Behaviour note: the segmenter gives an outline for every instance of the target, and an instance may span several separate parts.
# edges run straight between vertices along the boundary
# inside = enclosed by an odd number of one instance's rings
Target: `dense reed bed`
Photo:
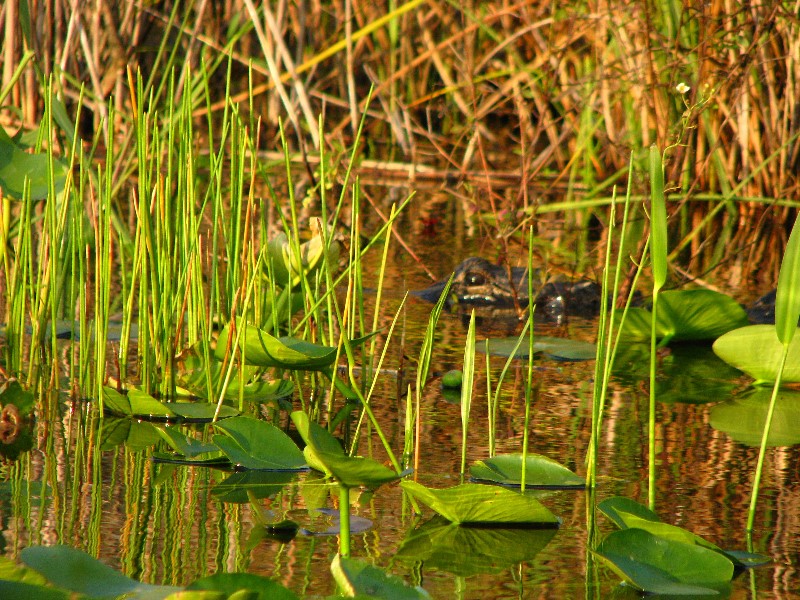
[[[229,97],[244,104],[263,120],[262,150],[273,150],[280,115],[287,121],[287,137],[299,152],[324,144],[336,149],[351,143],[371,86],[375,90],[366,125],[368,148],[364,158],[397,163],[366,163],[372,168],[424,173],[424,167],[470,179],[484,190],[477,201],[480,209],[520,208],[547,201],[551,186],[563,197],[610,196],[610,185],[623,182],[630,152],[639,153],[653,143],[673,147],[665,175],[668,189],[693,205],[680,213],[684,244],[702,245],[691,233],[710,214],[723,213],[750,238],[755,230],[786,222],[786,208],[765,212],[768,207],[797,196],[800,124],[796,110],[800,78],[797,8],[788,3],[704,2],[579,2],[564,6],[527,0],[481,3],[438,0],[253,3],[249,0],[145,4],[100,1],[95,5],[52,0],[31,3],[9,0],[0,12],[4,32],[2,54],[3,121],[7,125],[33,127],[44,113],[43,83],[52,76],[57,95],[69,109],[85,94],[81,133],[87,140],[113,110],[118,137],[132,129],[135,109],[128,83],[129,71],[142,70],[148,94],[165,106],[174,105],[188,87],[196,117],[212,112],[210,125],[218,124],[225,108],[226,68],[231,68]],[[330,127],[320,140],[316,115],[323,113]],[[510,192],[501,189],[502,175],[522,184]],[[204,98],[201,80],[205,75],[218,85]],[[177,85],[168,88],[166,75],[175,72]]]

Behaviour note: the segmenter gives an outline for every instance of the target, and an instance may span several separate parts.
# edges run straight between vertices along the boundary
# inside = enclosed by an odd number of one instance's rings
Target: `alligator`
[[[449,296],[446,301],[449,306],[456,303],[460,306],[508,308],[518,307],[523,308],[529,304],[528,268],[514,267],[510,269],[496,265],[481,257],[469,257],[455,268]],[[587,280],[569,281],[563,280],[543,281],[541,272],[535,269],[532,283],[537,315],[544,320],[560,323],[567,316],[591,317],[599,313],[601,297],[601,288],[597,283]],[[438,301],[447,283],[446,278],[422,290],[411,292],[429,303]]]
[[[449,306],[456,304],[462,307],[522,308],[528,306],[528,269],[521,267],[506,268],[479,257],[469,257],[455,268],[449,296],[446,301]],[[544,321],[562,323],[568,315],[590,318],[598,314],[601,302],[601,286],[595,282],[585,279],[574,281],[561,280],[543,281],[542,274],[534,269],[533,287],[537,316]],[[751,323],[774,323],[775,290],[772,290],[745,308]],[[430,302],[438,302],[447,282],[446,278],[424,289],[412,292],[415,296]]]

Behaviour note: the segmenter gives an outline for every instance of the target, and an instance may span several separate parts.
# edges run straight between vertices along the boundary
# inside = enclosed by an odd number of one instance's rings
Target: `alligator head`
[[[452,298],[457,303],[484,306],[515,306],[515,301],[524,307],[528,302],[528,292],[527,269],[516,267],[511,269],[511,279],[507,268],[493,264],[484,258],[472,257],[463,261],[455,269],[448,302],[452,304]],[[437,302],[447,283],[447,278],[422,290],[411,292],[415,295],[429,302]],[[539,287],[538,282],[535,287]]]
[[[448,305],[455,303],[462,307],[523,307],[528,305],[528,272],[526,268],[515,267],[510,270],[478,257],[472,257],[463,261],[455,270],[448,300]],[[568,315],[591,317],[598,313],[601,299],[600,286],[588,280],[573,282],[559,280],[542,283],[540,272],[534,271],[533,288],[537,314],[546,320],[560,322]],[[448,280],[443,280],[424,289],[411,293],[429,302],[438,301]]]

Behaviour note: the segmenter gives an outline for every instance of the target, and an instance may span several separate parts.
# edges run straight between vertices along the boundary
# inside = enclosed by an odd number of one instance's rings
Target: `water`
[[[154,464],[149,455],[154,440],[152,426],[110,419],[100,422],[93,408],[80,401],[51,402],[60,412],[40,416],[34,450],[1,465],[0,537],[5,555],[14,558],[28,545],[64,543],[84,550],[132,577],[154,583],[183,584],[217,571],[245,571],[274,578],[303,597],[323,597],[336,592],[329,565],[339,546],[335,535],[299,535],[288,543],[266,538],[253,507],[245,503],[221,502],[217,492],[227,473],[211,469]],[[747,549],[744,531],[757,450],[710,426],[715,405],[749,383],[744,377],[693,387],[687,383],[710,379],[725,370],[711,358],[696,356],[682,347],[661,356],[661,394],[677,391],[672,402],[658,404],[657,424],[658,512],[664,521],[686,528],[725,549]],[[425,564],[410,563],[396,556],[410,532],[433,516],[429,509],[420,517],[413,515],[397,485],[386,485],[373,492],[353,493],[353,514],[371,520],[374,526],[354,537],[352,553],[425,588],[435,598],[525,598],[628,597],[618,589],[618,577],[595,562],[588,550],[587,491],[553,491],[542,494],[542,502],[563,520],[561,527],[540,551],[521,564],[494,566],[486,557],[485,572],[462,576]],[[800,598],[800,483],[797,445],[768,451],[752,550],[769,555],[773,563],[740,575],[732,584],[730,598]],[[545,358],[537,362],[530,451],[545,454],[583,475],[591,418],[592,362],[561,362]],[[597,500],[619,494],[644,502],[647,483],[647,394],[638,359],[625,363],[610,393],[602,435]],[[457,484],[461,444],[460,407],[445,399],[437,379],[426,388],[421,404],[420,482],[437,488]],[[432,234],[424,225],[439,201],[435,197],[409,212],[398,227],[427,268],[440,276],[468,255],[489,254],[476,237],[468,237],[458,204]],[[274,497],[261,498],[257,505],[273,519],[291,518],[308,530],[323,531],[333,523],[316,509],[338,507],[338,493],[308,473]],[[498,452],[515,452],[521,449],[524,417],[523,364],[511,370],[501,398],[497,424]],[[405,290],[424,287],[431,282],[423,269],[395,244],[387,279],[388,305],[384,314],[392,316]],[[395,449],[401,446],[405,404],[396,394],[407,385],[386,373],[372,407]],[[396,368],[401,353],[415,358],[431,306],[410,297],[386,366]],[[438,374],[461,365],[465,332],[459,315],[445,314],[440,323],[433,371]],[[479,354],[468,448],[468,461],[487,458],[486,379],[483,354]],[[593,340],[595,323],[575,318],[564,329],[542,328],[537,333]],[[376,436],[359,448],[360,454],[386,460]],[[522,551],[513,544],[535,546],[530,537],[505,542],[510,556]],[[598,517],[599,535],[613,530],[608,520]],[[457,549],[466,558],[481,547],[477,543]],[[505,359],[492,358],[492,375],[495,380]],[[405,359],[404,382],[414,378],[413,366]],[[778,423],[791,431],[797,422]]]

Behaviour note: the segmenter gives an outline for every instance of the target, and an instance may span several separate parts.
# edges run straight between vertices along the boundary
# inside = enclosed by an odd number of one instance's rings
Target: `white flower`
[[[686,84],[683,82],[679,82],[675,87],[676,91],[680,94],[683,95],[687,93],[690,89],[690,87]]]

